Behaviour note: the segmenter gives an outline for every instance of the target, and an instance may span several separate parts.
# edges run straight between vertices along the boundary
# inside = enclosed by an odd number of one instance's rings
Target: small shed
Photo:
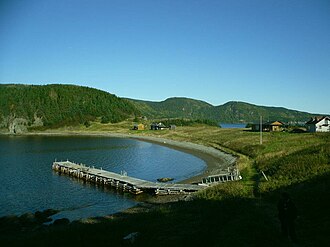
[[[164,124],[160,122],[161,123],[153,123],[150,125],[150,129],[153,130],[160,130],[167,129],[168,127],[164,125]]]
[[[269,122],[262,123],[262,131],[265,132],[274,132],[283,131],[285,126],[285,124],[283,122],[279,121],[267,121]],[[252,124],[252,131],[260,131],[260,123],[255,123],[257,124]]]
[[[134,130],[144,130],[145,128],[145,126],[144,125],[140,123],[141,124],[134,124],[133,129]]]

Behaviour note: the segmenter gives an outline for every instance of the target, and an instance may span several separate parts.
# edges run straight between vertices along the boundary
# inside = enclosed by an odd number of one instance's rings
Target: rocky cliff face
[[[9,124],[9,132],[13,134],[20,134],[26,132],[27,132],[28,120],[27,120],[23,118],[14,118]]]
[[[19,134],[23,133],[28,132],[28,127],[37,127],[44,126],[44,124],[42,120],[42,117],[38,117],[35,113],[33,121],[27,119],[23,117],[10,116],[4,117],[0,117],[0,129],[8,129],[9,133],[14,134]]]

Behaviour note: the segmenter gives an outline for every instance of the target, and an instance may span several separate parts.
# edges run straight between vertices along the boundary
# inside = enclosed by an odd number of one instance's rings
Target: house
[[[271,121],[263,123],[262,124],[262,131],[265,132],[274,132],[283,131],[285,127],[285,124],[283,122],[279,121]],[[255,123],[257,124],[252,124],[252,131],[260,131],[260,123]]]
[[[176,130],[176,125],[170,125],[169,128],[171,130]]]
[[[330,132],[330,117],[326,116],[322,116],[324,117],[316,117],[312,118],[307,122],[306,123],[307,131],[310,132]]]
[[[168,127],[164,125],[164,124],[160,122],[161,123],[153,123],[150,125],[150,129],[153,130],[160,130],[167,129]]]
[[[140,123],[141,124],[134,124],[133,129],[134,130],[144,130],[145,128],[145,126],[144,125]]]

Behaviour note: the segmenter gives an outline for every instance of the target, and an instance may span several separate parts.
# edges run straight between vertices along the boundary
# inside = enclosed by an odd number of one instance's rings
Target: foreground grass
[[[6,245],[21,246],[31,245],[36,246],[57,246],[124,245],[123,237],[132,232],[139,232],[139,236],[134,244],[138,246],[163,246],[167,245],[182,246],[190,245],[225,246],[291,246],[290,241],[281,238],[279,231],[279,225],[276,208],[277,201],[282,191],[288,191],[292,196],[298,208],[300,216],[297,222],[297,233],[301,246],[320,246],[327,245],[330,228],[330,217],[329,213],[330,201],[328,197],[330,185],[328,177],[330,173],[330,134],[319,134],[263,133],[263,145],[259,145],[259,133],[255,133],[244,130],[230,129],[222,129],[204,126],[184,127],[179,127],[174,131],[130,131],[128,123],[113,125],[102,125],[95,123],[87,130],[94,132],[111,132],[140,135],[151,135],[181,141],[187,141],[213,147],[239,156],[238,165],[244,177],[243,181],[221,184],[198,193],[193,201],[181,201],[176,203],[166,204],[136,214],[123,213],[113,217],[99,219],[91,223],[76,222],[69,225],[32,229],[23,228],[2,228],[0,241]],[[77,127],[68,131],[84,132],[87,128]],[[268,181],[261,175],[261,170],[266,174]]]

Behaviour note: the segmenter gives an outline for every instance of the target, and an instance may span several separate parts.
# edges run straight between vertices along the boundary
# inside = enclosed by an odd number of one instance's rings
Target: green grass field
[[[103,125],[93,122],[90,127],[74,127],[71,131],[111,132],[140,135],[149,135],[181,141],[187,141],[213,147],[233,154],[239,157],[237,164],[243,176],[243,181],[220,184],[200,192],[196,195],[194,200],[163,204],[148,210],[137,213],[122,213],[117,216],[99,219],[92,223],[75,222],[69,225],[48,227],[39,229],[1,228],[1,240],[5,245],[62,246],[88,246],[92,245],[119,246],[127,244],[121,238],[132,232],[140,232],[134,245],[139,246],[253,246],[292,246],[291,241],[281,238],[276,206],[281,192],[285,191],[289,192],[297,206],[299,213],[296,229],[300,246],[325,246],[329,243],[328,234],[330,230],[330,216],[329,212],[330,204],[329,194],[330,184],[330,134],[294,133],[263,133],[263,145],[260,144],[260,134],[241,129],[222,129],[214,127],[199,125],[191,127],[179,127],[174,131],[167,130],[161,131],[137,131],[129,130],[130,123],[111,124]],[[267,177],[268,181],[261,175],[262,170]]]

